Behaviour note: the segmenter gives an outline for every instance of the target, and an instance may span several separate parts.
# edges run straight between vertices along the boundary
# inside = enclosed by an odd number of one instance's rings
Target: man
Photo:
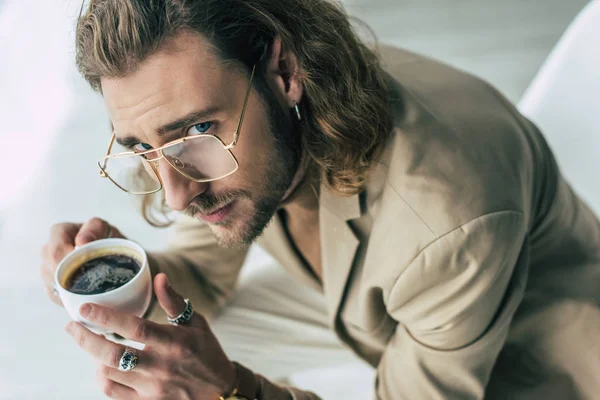
[[[103,95],[114,129],[107,156],[100,164],[103,174],[124,191],[143,196],[146,216],[151,217],[151,195],[162,194],[168,208],[188,215],[178,223],[168,251],[150,256],[157,302],[149,313],[152,323],[95,305],[86,308],[90,319],[124,336],[148,344],[129,372],[116,369],[127,350],[72,323],[68,327],[76,341],[103,364],[99,376],[106,393],[113,398],[217,399],[221,398],[312,399],[317,397],[299,389],[280,386],[228,359],[205,321],[229,299],[249,244],[256,240],[302,282],[323,291],[332,328],[347,346],[377,369],[376,396],[382,399],[472,399],[591,398],[600,391],[600,350],[597,343],[600,330],[600,223],[564,182],[542,134],[493,88],[473,77],[417,55],[388,48],[382,49],[383,64],[354,34],[343,11],[325,0],[215,0],[189,1],[93,0],[77,27],[77,60],[80,73]],[[120,233],[97,218],[87,223],[54,226],[41,269],[50,291],[52,270],[73,245]],[[184,294],[199,312],[190,319],[182,311],[191,309],[179,294]],[[167,315],[180,325],[165,326]]]

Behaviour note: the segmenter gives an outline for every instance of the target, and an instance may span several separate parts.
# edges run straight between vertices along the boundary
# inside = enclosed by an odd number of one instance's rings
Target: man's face
[[[137,71],[123,78],[101,80],[102,90],[117,139],[136,137],[130,150],[141,151],[159,147],[173,140],[189,135],[212,134],[218,137],[226,144],[231,143],[241,114],[248,80],[242,73],[230,67],[225,67],[213,56],[205,41],[188,33],[177,37],[167,51],[160,51],[144,62]],[[167,205],[172,209],[206,220],[222,245],[231,246],[250,243],[260,234],[277,209],[296,172],[298,161],[297,152],[293,143],[291,122],[284,103],[277,94],[263,98],[253,90],[250,94],[238,142],[232,152],[240,165],[236,172],[222,179],[206,183],[198,183],[188,179],[176,171],[163,159],[158,162],[158,170],[163,183]],[[159,134],[159,129],[192,113],[212,109],[209,114],[180,128]]]

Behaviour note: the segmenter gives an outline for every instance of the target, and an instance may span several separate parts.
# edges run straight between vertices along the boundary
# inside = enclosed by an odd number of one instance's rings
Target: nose
[[[194,198],[206,191],[208,187],[208,183],[198,183],[188,179],[172,167],[163,159],[158,162],[158,171],[163,182],[163,189],[165,192],[165,200],[169,208],[175,211],[182,211],[186,209]]]

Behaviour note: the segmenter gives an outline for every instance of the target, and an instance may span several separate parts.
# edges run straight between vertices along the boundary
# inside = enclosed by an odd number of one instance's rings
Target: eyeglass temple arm
[[[233,148],[237,143],[240,133],[241,128],[244,118],[247,104],[250,93],[252,88],[252,84],[255,73],[256,67],[256,63],[253,67],[249,81],[248,87],[245,96],[244,104],[242,109],[242,113],[235,132],[234,137],[232,143],[226,148]]]
[[[106,154],[104,161],[104,166],[106,166],[106,157],[108,157],[109,156],[115,141],[116,136],[114,132],[113,131],[111,138]],[[107,176],[102,167],[100,170],[100,175],[105,178],[107,178]],[[111,126],[112,128],[112,123]]]
[[[115,141],[116,137],[115,133],[113,131],[111,138],[107,151],[106,156],[107,157],[109,156]]]

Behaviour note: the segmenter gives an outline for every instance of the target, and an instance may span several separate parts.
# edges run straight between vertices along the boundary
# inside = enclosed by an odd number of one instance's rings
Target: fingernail
[[[92,307],[90,304],[85,304],[80,307],[80,315],[83,317],[89,317],[87,316],[91,313]]]
[[[65,330],[68,334],[72,335],[73,329],[73,323],[71,322],[66,325]]]

